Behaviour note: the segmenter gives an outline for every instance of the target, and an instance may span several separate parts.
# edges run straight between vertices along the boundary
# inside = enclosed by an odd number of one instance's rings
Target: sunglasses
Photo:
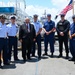
[[[63,17],[65,16],[60,16]]]
[[[74,19],[75,19],[75,18],[71,18]]]

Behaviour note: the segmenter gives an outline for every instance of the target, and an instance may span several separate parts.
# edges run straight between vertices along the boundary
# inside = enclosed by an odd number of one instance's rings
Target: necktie
[[[30,28],[28,28],[28,24],[27,23],[27,28],[28,32],[30,32]]]
[[[26,26],[28,30],[28,23]]]

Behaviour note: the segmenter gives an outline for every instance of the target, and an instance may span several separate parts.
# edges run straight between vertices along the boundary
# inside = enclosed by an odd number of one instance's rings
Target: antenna
[[[24,11],[26,8],[26,2],[27,1],[23,0],[24,2]]]
[[[17,0],[16,1],[16,16],[17,14]]]

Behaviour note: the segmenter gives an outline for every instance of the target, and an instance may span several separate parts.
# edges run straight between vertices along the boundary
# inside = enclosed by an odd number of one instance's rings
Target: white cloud
[[[59,0],[55,1],[57,0],[52,0],[53,5],[57,6],[61,6],[61,4],[65,4],[70,0]]]
[[[25,10],[27,13],[28,14],[31,16],[35,15],[33,14],[39,14],[37,15],[42,16],[43,15],[45,10],[47,11],[45,12],[52,14],[54,16],[55,16],[57,12],[56,13],[57,9],[53,8],[49,9],[51,8],[39,6],[35,5],[37,6],[30,5],[28,6],[26,6],[26,10]],[[0,6],[9,6],[7,7],[11,6],[15,6],[16,7],[14,2],[8,2],[6,3],[0,2]],[[24,3],[22,2],[20,2],[20,5],[18,2],[18,6],[20,6],[20,7],[24,12]]]
[[[31,5],[27,6],[26,11],[28,14],[32,15],[36,13],[40,15],[41,17],[44,12],[45,9],[47,13],[51,13],[52,15],[53,20],[55,16],[55,15],[60,13],[68,4],[70,1],[71,0],[53,0],[51,1],[54,6],[51,8],[38,6],[37,5],[35,6]],[[67,17],[72,16],[72,10],[68,12],[66,16]]]
[[[32,15],[37,14],[40,16],[42,16],[43,15],[45,10],[46,10],[46,12],[51,14],[55,16],[57,9],[53,8],[49,9],[51,8],[38,6],[29,5],[28,7],[27,5],[26,11],[28,14],[32,16]]]
[[[61,12],[60,11],[64,9],[62,8],[65,8],[67,6],[70,1],[71,0],[59,0],[55,1],[57,0],[52,0],[52,2],[55,8],[56,7],[59,11],[57,12]]]
[[[33,14],[38,14],[40,16],[42,16],[42,14],[43,16],[45,9],[47,13],[51,13],[52,15],[52,19],[54,19],[55,15],[60,13],[61,12],[64,7],[65,9],[65,7],[69,2],[71,0],[53,0],[51,1],[54,6],[52,8],[44,7],[36,5],[37,6],[30,5],[26,6],[26,10],[25,10],[27,13],[28,14],[31,16],[35,15]],[[14,2],[10,2],[4,3],[0,2],[0,6],[15,6],[15,3]],[[21,1],[19,5],[19,2],[18,5],[24,12],[24,3],[22,2]],[[67,16],[67,17],[72,15],[72,11],[69,11],[66,16]]]

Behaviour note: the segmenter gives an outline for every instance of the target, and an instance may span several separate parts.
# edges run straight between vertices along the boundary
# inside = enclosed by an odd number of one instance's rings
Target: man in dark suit
[[[65,20],[65,15],[63,14],[60,15],[61,19],[57,24],[57,27],[56,27],[58,35],[58,40],[59,38],[58,42],[59,40],[59,57],[58,55],[59,58],[62,57],[63,53],[62,55],[63,51],[63,42],[65,46],[66,55],[66,59],[70,58],[69,57],[69,53],[68,44],[68,36],[70,24],[69,21]]]
[[[20,28],[19,33],[19,39],[22,44],[22,56],[24,61],[26,61],[26,56],[27,54],[27,58],[30,60],[31,59],[30,56],[32,45],[33,41],[35,41],[35,30],[33,25],[31,23],[30,25],[30,20],[31,19],[27,18],[26,17],[25,22]]]

